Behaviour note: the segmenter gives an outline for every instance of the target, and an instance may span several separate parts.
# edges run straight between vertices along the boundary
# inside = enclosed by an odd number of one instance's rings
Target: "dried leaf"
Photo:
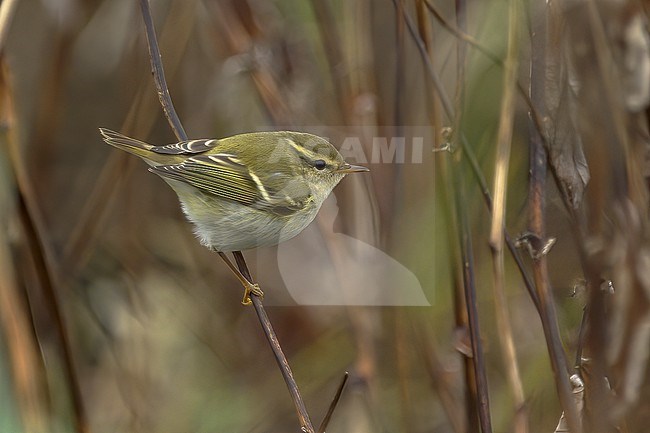
[[[556,39],[550,41],[547,53],[546,83],[545,102],[547,113],[543,123],[544,131],[548,144],[549,162],[559,181],[565,201],[574,209],[578,208],[582,200],[585,188],[590,178],[589,170],[583,150],[583,143],[579,133],[578,120],[575,115],[577,108],[576,98],[579,86],[572,74],[570,64],[567,60],[565,42],[561,39],[563,23],[561,18],[552,12],[549,16],[550,23],[559,31],[549,33]]]

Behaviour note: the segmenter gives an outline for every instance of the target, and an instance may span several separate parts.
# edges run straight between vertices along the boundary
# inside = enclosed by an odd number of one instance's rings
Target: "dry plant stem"
[[[464,410],[457,402],[452,389],[446,376],[448,373],[440,360],[437,350],[437,346],[432,335],[428,336],[426,330],[421,330],[419,334],[421,346],[424,349],[419,351],[424,359],[425,369],[429,375],[432,385],[439,397],[441,405],[449,420],[453,432],[458,433],[462,433],[466,431],[464,427],[463,420],[465,417]]]
[[[452,34],[459,39],[465,42],[480,52],[496,65],[502,68],[506,68],[504,62],[495,54],[485,47],[478,41],[464,31],[445,20],[437,9],[427,0],[423,0],[426,7],[441,25]],[[516,88],[519,95],[530,109],[530,114],[538,131],[543,131],[542,121],[535,109],[528,95],[527,88],[526,90],[518,80],[516,82]]]
[[[451,105],[450,101],[438,75],[435,70],[427,53],[426,47],[415,29],[411,19],[407,12],[403,11],[404,18],[410,33],[423,60],[426,71],[436,90],[443,110],[448,119],[455,119],[454,112]],[[492,197],[486,181],[474,154],[462,133],[458,138],[471,169],[476,179],[489,211],[492,212]],[[538,297],[532,280],[525,269],[523,262],[508,232],[504,230],[504,237],[508,248],[521,274],[530,297],[539,312],[540,310]]]
[[[457,247],[457,253],[454,263],[454,273],[455,279],[453,287],[455,321],[458,328],[464,331],[469,329],[471,344],[471,325],[469,319],[469,308],[466,293],[467,284],[466,271],[466,253],[461,236],[465,228],[458,218],[458,211],[461,202],[460,198],[465,194],[464,183],[459,183],[459,189],[454,189],[450,197],[455,214],[452,218],[454,232],[459,236],[460,242],[453,242]],[[465,381],[464,397],[468,431],[478,431],[481,423],[480,416],[479,388],[476,365],[473,357],[461,351]],[[460,39],[456,44],[457,79],[455,88],[453,113],[445,112],[453,124],[453,131],[459,131],[462,121],[466,81],[465,74],[467,46]],[[466,10],[467,6],[465,0],[455,0],[455,19],[458,27],[465,29],[467,22]],[[460,151],[453,160],[452,169],[452,179],[462,182],[460,178],[462,174],[462,156]],[[454,137],[454,143],[457,143],[457,137]],[[430,73],[434,71],[432,67]]]
[[[402,427],[400,430],[406,433],[410,433],[416,431],[415,427],[413,423],[414,418],[412,393],[410,389],[409,382],[410,374],[412,370],[411,361],[408,352],[407,345],[408,337],[405,331],[405,312],[401,309],[394,309],[393,314],[394,321],[393,325],[394,331],[394,351],[399,394],[400,407]]]
[[[440,403],[447,416],[454,432],[459,433],[478,430],[478,421],[475,400],[476,386],[470,357],[460,354],[463,360],[467,392],[463,393],[465,404],[459,404],[459,400],[452,391],[446,377],[445,369],[436,353],[437,347],[434,335],[423,335],[421,337],[425,362],[425,367],[430,376],[432,386],[439,397]],[[463,300],[462,279],[462,264],[457,238],[452,237],[447,240],[450,247],[448,265],[443,265],[453,270],[452,296],[454,308],[455,326],[459,329],[467,329],[467,311]],[[436,168],[436,185],[440,185],[440,200],[445,208],[446,224],[449,233],[458,233],[458,227],[453,206],[451,206],[454,186],[450,168],[451,158],[435,158]],[[418,0],[416,6],[418,30],[423,43],[426,48],[427,57],[433,62],[435,60],[432,39],[431,21],[425,9],[424,0]],[[442,112],[440,99],[431,81],[426,80],[427,92],[431,94],[431,98],[427,99],[430,121],[436,131],[436,142],[441,143],[446,139],[441,135],[442,127]],[[459,76],[458,83],[465,82]],[[465,87],[458,85],[459,90]]]
[[[250,75],[257,92],[270,119],[276,125],[291,126],[291,111],[280,91],[280,87],[268,66],[263,63],[255,62],[255,58],[251,54],[255,52],[251,48],[255,45],[255,41],[241,23],[239,16],[232,11],[232,6],[224,2],[211,2],[207,5],[214,9],[214,17],[217,21],[216,27],[222,31],[233,55],[250,55],[255,65],[250,70]]]
[[[70,342],[66,328],[59,299],[56,291],[50,266],[45,257],[45,249],[41,235],[27,201],[24,191],[20,191],[18,196],[19,204],[19,214],[23,225],[38,277],[43,289],[46,302],[54,324],[54,331],[59,341],[64,375],[70,389],[72,406],[76,431],[80,433],[90,432],[84,407],[77,375],[75,370]]]
[[[45,387],[43,363],[39,356],[37,339],[32,325],[30,312],[24,298],[24,289],[20,288],[14,270],[15,265],[11,257],[9,241],[2,230],[0,230],[0,322],[3,340],[7,349],[7,358],[10,365],[13,389],[18,403],[18,409],[22,423],[26,431],[33,432],[47,432],[46,411],[43,396],[48,394]]]
[[[405,42],[404,21],[400,18],[403,14],[403,10],[406,6],[404,0],[398,0],[395,4],[396,9],[395,20],[396,29],[395,44],[395,74],[394,105],[393,122],[394,128],[393,135],[397,137],[404,136],[403,130],[404,106],[403,102],[405,90]],[[391,207],[398,209],[402,207],[400,201],[404,198],[403,187],[402,164],[391,164],[391,172],[392,182]],[[395,218],[390,218],[391,222],[395,224]]]
[[[134,166],[128,155],[122,152],[112,152],[95,181],[77,221],[69,235],[62,255],[61,266],[67,278],[73,278],[85,265],[92,253],[109,212],[111,205],[123,183],[128,182],[128,174]],[[166,70],[173,76],[179,66],[193,28],[194,11],[189,8],[186,2],[173,1],[169,10],[160,37],[162,44],[171,48],[166,51]],[[120,130],[132,136],[147,136],[156,121],[158,98],[151,94],[146,86],[139,86],[133,98]],[[143,82],[150,79],[150,73],[143,74],[139,79]]]
[[[395,6],[397,12],[402,14],[404,20],[408,30],[417,47],[424,62],[428,74],[436,90],[444,111],[448,119],[455,119],[454,110],[447,94],[437,73],[436,73],[430,58],[429,58],[425,44],[419,36],[416,28],[410,16],[404,8],[400,8],[398,4],[398,0],[392,0]]]
[[[174,108],[164,77],[163,67],[148,0],[140,0],[141,8],[146,30],[152,69],[162,107],[171,127],[179,140],[187,140],[187,136],[182,126],[179,118]],[[264,308],[261,298],[254,296],[250,296],[257,315],[266,337],[270,345],[296,408],[297,414],[303,431],[313,433],[314,429],[290,367]],[[240,272],[249,282],[254,283],[244,258],[241,252],[235,250],[233,254]]]
[[[349,377],[349,373],[345,372],[343,377],[340,383],[336,393],[330,405],[326,414],[317,431],[317,433],[325,433],[328,425],[331,419],[331,417],[339,401],[346,383]]]
[[[505,62],[505,68],[503,80],[503,90],[499,126],[497,135],[495,171],[493,190],[494,195],[490,235],[489,240],[493,253],[501,255],[503,251],[503,229],[505,225],[505,219],[508,171],[509,167],[515,110],[515,86],[518,66],[517,21],[517,1],[510,0],[507,56]]]
[[[414,431],[411,393],[408,379],[410,367],[410,362],[405,345],[404,320],[403,311],[395,310],[393,325],[395,334],[395,356],[399,394],[402,431],[408,433]],[[393,120],[394,130],[393,134],[398,137],[403,136],[403,111],[404,105],[403,101],[405,84],[404,80],[405,74],[405,47],[404,23],[401,10],[405,7],[404,0],[398,0],[395,4],[396,9],[395,18],[395,52],[394,103]],[[403,178],[401,164],[392,164],[390,175],[392,179],[393,189],[391,196],[392,207],[398,209],[402,207],[399,202],[403,196],[402,192],[403,186],[402,182]]]
[[[574,433],[581,432],[581,424],[572,394],[572,390],[567,369],[566,355],[563,349],[558,327],[554,302],[550,288],[546,256],[542,256],[533,260],[535,283],[539,299],[540,315],[545,336],[560,402],[570,429]],[[531,119],[530,132],[530,179],[528,208],[530,213],[528,229],[540,239],[545,239],[545,195],[547,168],[547,154],[542,137],[539,130]],[[531,51],[531,99],[539,116],[544,116],[545,79],[546,63],[545,59],[546,47],[546,9],[543,1],[539,0],[535,7],[542,9],[534,15],[539,21],[534,24]]]
[[[4,234],[0,232],[0,322],[8,351],[8,358],[12,372],[13,386],[19,405],[20,417],[25,428],[29,431],[44,432],[46,423],[44,405],[40,395],[45,395],[42,389],[44,373],[42,359],[39,358],[37,338],[30,315],[27,297],[20,294],[20,290],[12,261],[9,240]],[[0,140],[0,146],[9,147],[10,140],[15,140],[15,115],[8,71],[4,61],[4,41],[18,1],[5,1],[0,6],[0,121],[4,126]]]
[[[585,341],[587,321],[587,308],[586,305],[583,309],[583,312],[580,325],[579,330],[576,347],[576,352],[574,364],[573,369],[580,373],[583,365],[583,350]]]
[[[453,118],[444,89],[440,85],[440,80],[438,79],[426,50],[425,45],[415,32],[407,14],[404,11],[404,17],[407,25],[425,63],[426,68],[434,84],[440,95],[443,107],[448,117]],[[532,300],[541,316],[542,314],[538,297],[533,284],[525,269],[520,256],[511,238],[505,229],[505,226],[502,226],[503,237],[514,260],[521,274],[527,289]],[[478,182],[489,210],[493,211],[493,204],[490,192],[474,155],[474,154],[462,135],[460,139],[463,149]],[[517,368],[513,366],[510,370],[510,379],[516,399],[519,410],[524,401],[522,387]],[[510,353],[514,355],[514,349],[512,346],[512,336],[506,340],[506,353]],[[461,18],[459,21],[460,32],[464,34],[462,30],[464,26],[464,22]],[[507,314],[501,317],[507,318]],[[519,424],[525,424],[523,421]]]
[[[49,252],[43,237],[44,227],[31,181],[21,159],[16,136],[10,133],[8,142],[9,154],[17,188],[18,212],[28,244],[28,249],[33,259],[37,276],[42,288],[46,306],[52,318],[54,334],[58,340],[61,358],[62,372],[70,391],[75,430],[79,433],[87,433],[89,430],[87,418],[83,405],[79,382],[74,366],[71,347],[55,285],[56,276],[48,259],[53,256]],[[4,121],[12,128],[15,121],[15,111],[11,94],[11,84],[6,82],[6,71],[2,70],[4,87],[6,91],[3,112]]]
[[[283,352],[276,334],[265,311],[261,298],[252,294],[251,300],[258,316],[260,323],[264,330],[267,339],[273,351],[277,363],[281,371],[286,384],[292,397],[301,426],[305,432],[313,433],[314,429],[308,413],[287,359]],[[236,250],[233,254],[238,267],[241,273],[250,283],[254,283],[242,253]]]
[[[476,379],[478,414],[481,433],[492,433],[487,378],[485,368],[485,362],[479,330],[480,326],[478,318],[473,251],[471,236],[467,214],[467,209],[463,207],[465,203],[464,184],[462,173],[457,173],[459,187],[456,199],[457,218],[460,222],[460,240],[463,268],[463,282],[472,351],[472,362]]]
[[[19,0],[6,0],[0,3],[0,53],[4,52],[4,48],[7,32],[8,34],[9,27],[12,21],[15,10]]]
[[[472,425],[475,418],[475,414],[473,408],[476,401],[479,420],[483,433],[491,432],[491,425],[489,411],[489,401],[487,393],[487,385],[480,339],[478,337],[478,321],[475,294],[472,252],[468,226],[464,209],[460,209],[463,202],[464,188],[462,175],[459,170],[455,172],[457,182],[460,186],[454,195],[454,201],[456,205],[456,220],[461,222],[459,231],[465,305],[474,356],[471,360],[474,371],[465,370],[469,392],[467,404],[468,412],[469,430],[476,430]],[[416,45],[424,62],[428,74],[436,90],[443,109],[448,119],[456,120],[455,112],[429,57],[424,43],[420,37],[408,13],[397,5],[397,0],[393,0],[397,11],[401,11],[408,30]],[[461,15],[461,25],[464,21],[465,3],[460,1],[457,5]],[[481,186],[485,197],[489,197],[487,186],[483,180]],[[464,137],[460,137],[463,144],[463,149],[467,148],[467,155],[471,157],[471,151],[464,141]],[[457,309],[457,323],[462,324],[465,320]],[[462,303],[463,295],[455,296],[457,307]],[[459,104],[463,92],[457,91],[455,101]],[[459,55],[464,58],[464,49],[459,49]],[[484,179],[481,174],[476,176],[480,179]]]
[[[508,47],[505,68],[500,120],[497,138],[497,150],[495,165],[494,194],[495,198],[492,215],[492,223],[490,237],[490,245],[492,254],[494,281],[493,287],[496,318],[503,361],[515,406],[515,412],[514,432],[524,433],[528,431],[528,424],[525,408],[525,400],[515,348],[506,295],[505,284],[504,255],[503,249],[506,205],[508,171],[515,113],[515,98],[518,63],[518,0],[510,0],[508,27]]]
[[[337,100],[344,125],[352,116],[350,108],[350,100],[351,94],[350,83],[344,76],[348,70],[341,47],[340,34],[330,6],[330,2],[326,0],[312,0],[311,2],[314,12],[320,35],[322,41],[336,94]]]
[[[600,279],[606,266],[588,249],[589,239],[608,239],[609,223],[605,222],[606,215],[626,206],[636,207],[636,212],[647,212],[647,197],[641,198],[637,194],[646,187],[637,188],[635,184],[640,176],[635,176],[634,164],[629,164],[631,142],[625,126],[630,122],[620,101],[621,87],[615,71],[611,66],[617,62],[611,48],[615,42],[610,39],[608,27],[609,21],[603,22],[603,12],[595,1],[588,1],[585,6],[588,19],[588,40],[593,46],[597,68],[596,79],[602,80],[602,86],[593,84],[594,79],[586,80],[585,92],[600,91],[600,102],[609,107],[607,116],[597,116],[586,107],[580,107],[585,111],[582,115],[608,122],[602,128],[603,136],[593,139],[589,149],[591,165],[598,183],[602,185],[609,179],[612,191],[607,193],[603,190],[592,194],[589,201],[589,215],[580,226],[581,255],[587,284],[588,302],[586,312],[586,334],[584,350],[589,361],[589,377],[586,384],[585,430],[594,433],[608,432],[616,430],[611,424],[616,417],[612,406],[613,400],[608,380],[614,381],[614,390],[619,386],[616,369],[609,365],[608,357],[614,339],[627,337],[610,335],[615,328],[606,298],[607,294],[601,287]],[[628,275],[623,285],[627,285],[625,290],[630,291],[635,284]],[[617,173],[625,178],[625,187],[622,181],[616,179],[616,169],[624,165],[624,170]],[[588,132],[583,127],[582,134],[589,137]],[[648,273],[646,268],[635,272]],[[634,258],[629,260],[638,261],[640,256]],[[588,93],[582,97],[586,102]],[[621,291],[614,296],[623,296]],[[637,263],[631,267],[640,267]]]
[[[459,39],[475,48],[496,64],[502,65],[502,61],[496,55],[485,48],[475,38],[447,22],[433,5],[427,0],[420,0],[442,26]]]
[[[480,334],[480,327],[477,304],[472,241],[471,233],[467,215],[468,210],[464,207],[466,194],[465,184],[462,170],[458,170],[454,173],[459,185],[454,198],[456,206],[456,217],[459,222],[460,249],[462,260],[463,282],[463,292],[472,351],[471,363],[473,368],[473,377],[474,383],[469,386],[475,395],[474,397],[479,423],[482,433],[491,433],[492,429],[491,422],[487,378]],[[465,91],[465,77],[466,45],[460,41],[457,45],[457,56],[458,78],[455,95],[455,116],[450,116],[454,123],[454,130],[459,132],[462,119],[464,97]],[[462,30],[466,30],[466,21],[467,5],[465,0],[456,0],[455,4],[457,24]],[[457,161],[461,158],[459,154]]]
[[[13,196],[8,194],[5,198],[4,208],[0,213],[0,323],[3,341],[6,346],[6,357],[11,371],[12,387],[18,403],[18,409],[23,426],[26,431],[37,433],[47,432],[47,413],[45,399],[47,392],[44,363],[39,351],[39,345],[24,285],[20,283],[20,278],[16,270],[19,260],[13,258],[8,226],[13,210]],[[4,157],[10,141],[16,139],[16,128],[8,69],[0,48],[0,124],[5,125],[0,132],[0,152]],[[3,19],[0,27],[6,26],[8,21]],[[7,179],[11,176],[11,170],[6,170]],[[5,13],[0,10],[0,16]]]
[[[175,135],[181,140],[187,140],[188,137],[182,125],[173,105],[166,81],[160,52],[154,27],[149,2],[148,0],[140,0],[140,4],[143,18],[145,25],[153,76],[159,99],[164,112]]]

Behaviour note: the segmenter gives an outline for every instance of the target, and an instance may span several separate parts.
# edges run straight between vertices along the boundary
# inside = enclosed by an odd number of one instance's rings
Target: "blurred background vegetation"
[[[583,307],[599,297],[601,279],[625,294],[625,301],[602,301],[609,314],[585,345],[596,359],[593,376],[608,378],[612,393],[595,384],[595,407],[611,402],[605,424],[584,431],[643,431],[649,420],[647,367],[649,297],[644,158],[647,139],[645,82],[649,82],[646,12],[638,2],[602,2],[595,21],[586,12],[567,29],[566,18],[575,10],[570,3],[545,9],[546,2],[410,0],[154,0],[152,8],[171,94],[189,137],[223,137],[246,131],[285,129],[315,131],[341,146],[346,137],[357,137],[370,160],[373,137],[425,136],[422,161],[413,163],[407,146],[405,164],[368,161],[369,176],[348,176],[334,191],[338,212],[333,229],[386,252],[416,276],[430,306],[306,306],[296,302],[285,285],[276,247],[244,254],[265,292],[268,310],[315,424],[321,421],[345,370],[351,375],[328,432],[479,432],[471,334],[479,335],[493,431],[553,432],[562,413],[556,377],[568,377],[579,347]],[[179,208],[175,194],[138,160],[104,145],[96,128],[108,127],[159,145],[175,141],[156,96],[138,2],[126,0],[5,0],[0,3],[1,111],[0,118],[0,432],[298,432],[293,406],[253,310],[240,306],[241,288],[217,256],[199,245]],[[571,168],[551,157],[543,213],[549,237],[556,241],[548,255],[534,259],[523,249],[524,270],[549,283],[556,317],[540,315],[514,262],[506,255],[502,285],[513,339],[503,334],[495,307],[494,257],[489,246],[491,216],[466,155],[474,156],[490,188],[498,168],[501,130],[512,123],[507,179],[505,226],[513,237],[531,229],[529,179],[534,128],[529,120],[533,28],[548,18],[548,53],[565,66],[540,77],[541,88],[564,96],[531,101],[539,109],[547,143],[570,147]],[[462,265],[472,255],[479,327],[466,323]],[[558,331],[567,366],[554,375],[542,322]],[[298,240],[283,247],[293,272],[314,278],[303,266],[304,246]],[[621,104],[612,104],[598,86],[608,67],[620,81]],[[503,358],[501,346],[513,343],[524,400],[511,381],[514,366]],[[318,248],[327,249],[330,227],[322,214],[312,226]],[[564,167],[593,190],[584,206],[580,187],[568,193]],[[579,34],[590,34],[595,22],[604,23],[603,38],[579,46]],[[508,110],[508,67],[522,85]],[[612,57],[584,56],[568,47],[600,50],[613,47]],[[594,190],[580,167],[587,164],[598,181]],[[463,232],[473,240],[469,251],[459,245]],[[597,351],[599,341],[624,349]],[[441,88],[454,109],[445,114]],[[628,263],[632,273],[623,273],[616,263]],[[631,108],[627,102],[637,94],[642,101]],[[570,127],[558,126],[559,118],[573,120]],[[431,62],[428,70],[418,43]],[[363,282],[369,270],[357,269]],[[372,291],[361,283],[353,290]]]

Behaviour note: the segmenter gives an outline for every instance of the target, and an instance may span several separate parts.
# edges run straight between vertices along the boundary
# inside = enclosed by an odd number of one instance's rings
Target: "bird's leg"
[[[238,279],[244,288],[244,293],[242,301],[242,305],[249,305],[252,303],[251,298],[251,294],[260,298],[264,298],[264,294],[258,284],[248,281],[226,255],[225,253],[216,251],[219,255],[224,261],[229,268],[235,275]]]

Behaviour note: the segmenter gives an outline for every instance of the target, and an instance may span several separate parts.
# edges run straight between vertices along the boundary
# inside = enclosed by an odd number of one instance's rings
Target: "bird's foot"
[[[263,299],[264,295],[263,291],[261,289],[258,284],[254,284],[249,282],[245,280],[246,282],[245,284],[242,280],[242,284],[244,285],[244,295],[242,301],[242,305],[250,305],[252,302],[251,295],[258,297]]]

